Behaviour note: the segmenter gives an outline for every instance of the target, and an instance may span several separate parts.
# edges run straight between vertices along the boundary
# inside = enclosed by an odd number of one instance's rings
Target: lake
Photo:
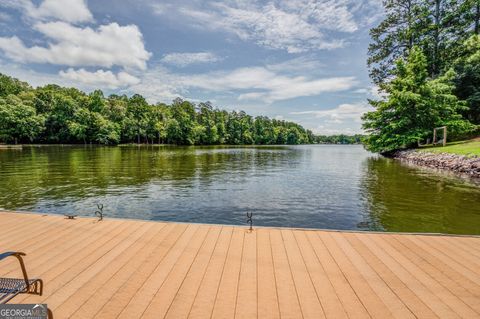
[[[69,213],[93,216],[97,204],[103,204],[105,216],[151,220],[246,225],[246,212],[253,212],[254,225],[360,230],[413,232],[433,232],[467,234],[480,234],[480,184],[431,170],[410,166],[369,153],[358,145],[308,145],[302,146],[268,146],[248,147],[214,146],[210,147],[132,146],[107,147],[93,146],[28,146],[18,149],[0,150],[0,208],[60,214]]]

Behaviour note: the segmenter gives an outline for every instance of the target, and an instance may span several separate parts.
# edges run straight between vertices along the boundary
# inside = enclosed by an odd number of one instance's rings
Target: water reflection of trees
[[[383,158],[370,158],[364,162],[364,170],[361,185],[361,194],[364,205],[364,220],[359,227],[368,229],[392,231],[457,233],[462,234],[480,234],[480,189],[476,186],[453,177],[447,177],[438,173],[409,166]]]
[[[286,147],[192,147],[146,146],[98,147],[94,146],[78,147],[50,146],[52,147],[26,147],[21,151],[0,151],[0,207],[9,209],[32,207],[40,200],[61,200],[67,198],[74,199],[106,195],[113,192],[119,194],[126,191],[141,191],[151,183],[167,184],[171,187],[192,188],[199,182],[201,186],[211,184],[218,178],[245,178],[249,175],[274,169],[285,161],[300,156],[299,151]]]

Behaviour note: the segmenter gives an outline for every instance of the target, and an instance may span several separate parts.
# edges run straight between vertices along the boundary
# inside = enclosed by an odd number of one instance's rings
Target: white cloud
[[[315,134],[324,135],[329,135],[344,134],[349,135],[365,133],[361,127],[361,119],[362,115],[374,109],[364,102],[359,103],[347,103],[339,105],[335,108],[323,110],[302,111],[298,112],[290,112],[289,114],[298,120],[300,118],[309,123],[316,123],[312,130]]]
[[[72,23],[89,22],[93,21],[93,16],[86,4],[85,0],[45,0],[38,5],[29,0],[3,0],[4,5],[16,8],[21,9],[26,16],[35,20],[59,20]]]
[[[202,30],[223,31],[231,33],[244,40],[252,40],[258,44],[269,48],[286,50],[291,53],[295,53],[321,49],[334,49],[345,45],[342,34],[347,34],[357,31],[361,26],[355,14],[361,10],[366,11],[372,11],[367,9],[373,7],[372,0],[361,0],[357,1],[345,0],[278,0],[265,3],[257,0],[243,0],[224,3],[216,2],[192,2],[186,5],[176,2],[175,5],[168,3],[152,4],[153,12],[164,17],[183,15],[184,22],[202,29]],[[332,31],[340,34],[332,34]]]
[[[186,93],[193,89],[203,90],[209,92],[236,94],[239,100],[258,100],[269,103],[276,101],[308,96],[312,96],[327,92],[334,92],[347,90],[356,85],[355,77],[312,78],[304,76],[292,76],[270,70],[266,67],[251,67],[239,68],[228,71],[218,71],[196,74],[185,75],[172,73],[163,67],[158,66],[150,70],[146,71],[142,79],[142,83],[131,87],[131,91],[137,91],[153,99],[159,98],[163,100],[159,94],[160,91],[167,98]]]
[[[287,72],[291,74],[303,74],[306,72],[310,73],[321,70],[320,71],[324,69],[325,65],[323,64],[316,58],[305,56],[302,56],[284,61],[277,63],[273,63],[266,65],[266,68],[272,71],[277,72],[283,72],[283,73]]]
[[[340,134],[349,135],[361,134],[365,133],[359,128],[346,127],[342,127],[330,125],[320,125],[312,129],[313,133],[319,135],[338,135]]]
[[[342,46],[343,42],[335,39],[331,40],[326,39],[323,33],[319,30],[315,24],[310,23],[300,15],[294,12],[285,11],[271,3],[261,7],[253,6],[247,6],[231,7],[224,4],[215,3],[215,10],[207,13],[185,8],[181,11],[183,14],[192,18],[202,27],[220,29],[235,33],[239,37],[244,40],[254,40],[257,44],[274,49],[284,49],[291,53],[303,52],[312,49],[334,49]]]
[[[324,119],[325,122],[330,123],[334,123],[338,124],[342,123],[346,121],[352,121],[356,123],[361,123],[361,118],[363,114],[372,110],[372,107],[365,103],[351,104],[345,103],[347,104],[342,104],[332,109],[322,110],[306,111],[294,112],[290,112],[291,115],[311,115],[317,118]]]
[[[185,86],[198,88],[210,91],[224,91],[233,90],[248,91],[239,95],[239,100],[254,99],[261,99],[268,102],[288,99],[305,96],[311,96],[326,92],[332,92],[346,90],[352,87],[355,83],[354,77],[340,77],[319,79],[302,76],[290,76],[270,71],[264,67],[247,67],[235,69],[231,71],[210,72],[205,74],[192,75],[184,78],[182,82]]]
[[[164,67],[160,65],[148,69],[142,73],[141,82],[126,89],[124,93],[137,93],[143,95],[150,103],[163,102],[169,102],[178,97],[184,98],[187,92],[182,83],[182,77],[171,73]]]
[[[209,52],[196,52],[194,53],[171,53],[164,55],[161,61],[167,64],[171,64],[180,67],[184,67],[192,64],[205,63],[210,63],[217,62],[222,59],[213,53]]]
[[[82,68],[77,70],[72,69],[74,68],[69,68],[68,70],[59,72],[59,75],[64,78],[85,84],[91,86],[97,86],[106,87],[112,89],[138,84],[140,81],[138,78],[126,72],[122,71],[116,74],[110,71],[98,70],[95,72],[90,72]]]
[[[47,46],[36,46],[28,47],[17,37],[0,37],[0,49],[4,51],[6,56],[15,61],[23,63],[46,63],[71,66],[92,66],[111,67],[115,65],[128,68],[146,69],[146,62],[152,54],[145,50],[142,35],[137,26],[133,25],[121,26],[116,23],[101,25],[96,30],[89,27],[81,28],[62,22],[36,23],[34,28],[49,39]]]

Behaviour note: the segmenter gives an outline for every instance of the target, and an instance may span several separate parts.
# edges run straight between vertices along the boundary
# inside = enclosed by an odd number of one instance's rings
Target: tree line
[[[364,114],[364,128],[368,134],[365,143],[368,149],[378,152],[386,152],[405,147],[413,147],[431,137],[433,128],[447,125],[450,138],[461,138],[474,134],[479,129],[480,115],[480,0],[384,0],[385,18],[380,24],[370,30],[372,41],[369,47],[368,64],[372,81],[378,86],[384,97],[370,102],[375,111]]]
[[[111,145],[122,143],[163,143],[183,145],[242,144],[304,144],[316,142],[316,137],[312,132],[293,122],[273,119],[263,116],[252,117],[244,112],[219,110],[213,107],[210,102],[196,104],[177,98],[170,104],[150,104],[140,95],[136,94],[130,97],[123,95],[111,95],[106,98],[100,89],[88,94],[74,88],[66,88],[55,85],[48,85],[34,89],[28,84],[0,73],[0,141],[8,143],[88,143]]]
[[[314,142],[320,144],[361,144],[364,137],[364,135],[357,134],[353,135],[350,135],[340,134],[338,135],[316,135],[314,138]]]

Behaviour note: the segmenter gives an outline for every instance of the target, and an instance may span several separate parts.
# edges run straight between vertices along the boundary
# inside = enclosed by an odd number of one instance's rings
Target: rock
[[[443,169],[462,174],[466,174],[473,177],[480,178],[480,157],[470,157],[446,153],[439,153],[419,152],[415,150],[402,150],[394,153],[392,157],[400,160],[418,165],[439,169]]]

